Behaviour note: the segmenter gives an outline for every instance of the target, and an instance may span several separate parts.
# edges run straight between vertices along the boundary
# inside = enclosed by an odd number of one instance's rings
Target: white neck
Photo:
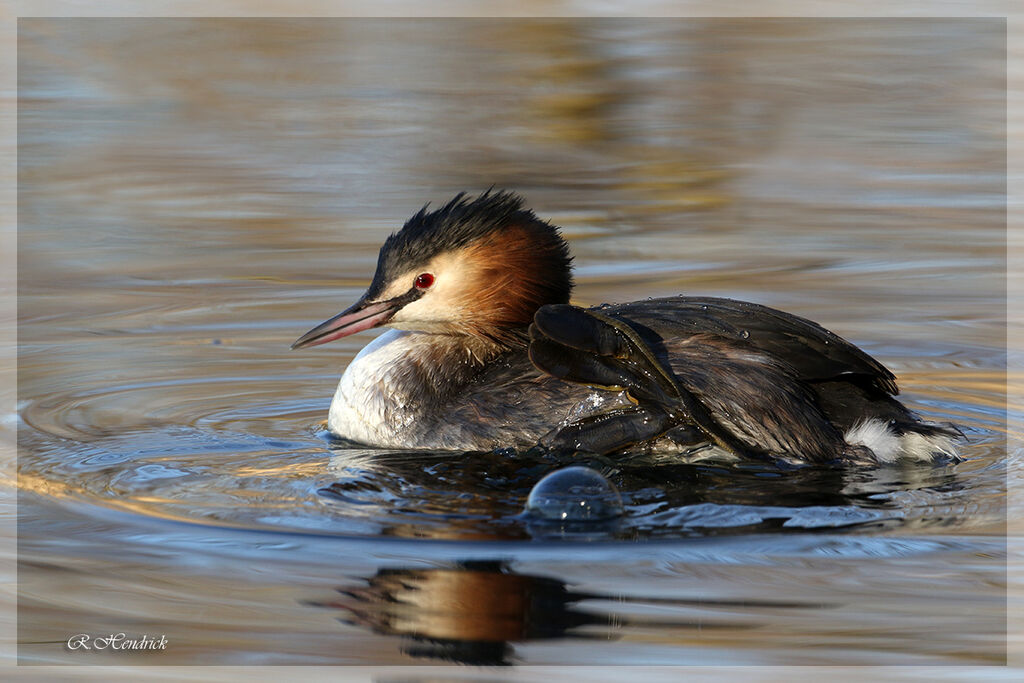
[[[339,383],[329,411],[328,424],[330,431],[342,437],[366,444],[381,447],[427,447],[431,445],[429,430],[420,419],[436,413],[438,396],[444,396],[446,390],[463,382],[481,365],[481,359],[466,338],[391,329],[378,337],[360,351],[346,369]]]

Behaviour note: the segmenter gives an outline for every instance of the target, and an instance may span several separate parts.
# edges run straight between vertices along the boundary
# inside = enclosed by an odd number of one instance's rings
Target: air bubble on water
[[[621,496],[613,484],[596,470],[581,466],[570,466],[548,474],[532,488],[526,504],[526,513],[535,519],[559,522],[604,521],[622,516],[624,510]]]

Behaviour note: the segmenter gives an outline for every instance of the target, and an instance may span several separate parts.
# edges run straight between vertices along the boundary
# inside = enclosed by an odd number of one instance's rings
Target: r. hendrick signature
[[[102,636],[94,636],[87,634],[77,634],[68,638],[66,647],[70,650],[101,650],[124,651],[153,650],[165,650],[168,643],[165,635],[160,635],[159,638],[146,635],[129,637],[124,632],[114,634],[110,634]]]

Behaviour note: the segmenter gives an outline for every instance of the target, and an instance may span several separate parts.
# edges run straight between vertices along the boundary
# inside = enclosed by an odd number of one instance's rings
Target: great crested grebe
[[[346,368],[330,407],[328,425],[332,434],[376,447],[473,451],[540,446],[598,454],[625,452],[714,453],[802,463],[842,461],[866,463],[955,458],[956,428],[925,423],[900,403],[894,375],[867,353],[811,321],[757,304],[719,298],[669,297],[586,309],[568,304],[573,284],[569,250],[558,229],[524,208],[522,198],[510,192],[487,192],[470,201],[462,193],[433,213],[423,208],[383,243],[372,283],[357,303],[298,338],[291,348],[311,347],[384,324],[393,328],[367,345]]]

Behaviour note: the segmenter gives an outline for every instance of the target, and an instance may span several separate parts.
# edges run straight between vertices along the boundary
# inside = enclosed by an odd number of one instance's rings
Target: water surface
[[[214,664],[997,664],[1005,661],[1005,518],[1007,409],[1005,331],[1005,110],[1002,24],[987,21],[435,20],[38,20],[19,22],[19,655],[21,663]],[[931,420],[955,422],[966,435],[962,463],[850,470],[706,464],[651,467],[594,461],[620,490],[627,512],[620,521],[579,531],[535,524],[520,513],[532,485],[558,464],[533,455],[381,452],[331,440],[322,427],[337,376],[374,332],[294,353],[287,347],[300,333],[355,301],[369,281],[382,239],[423,205],[492,186],[520,191],[539,215],[563,227],[576,258],[576,302],[585,305],[683,293],[753,299],[818,321],[871,352],[897,373],[905,402]],[[164,634],[171,645],[155,654],[67,650],[69,635]]]

